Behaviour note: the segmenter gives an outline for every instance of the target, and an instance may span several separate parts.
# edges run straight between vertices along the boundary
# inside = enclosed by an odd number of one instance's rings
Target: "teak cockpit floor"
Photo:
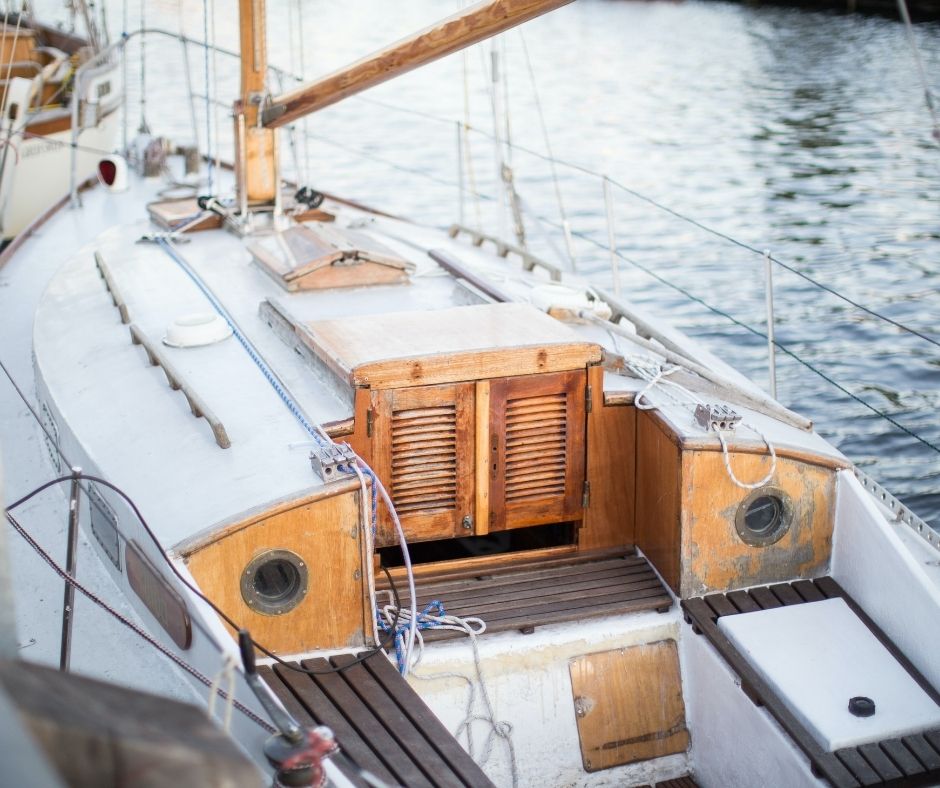
[[[533,627],[605,615],[623,614],[649,610],[667,611],[673,600],[646,559],[628,552],[621,551],[604,555],[573,555],[518,565],[440,573],[415,578],[419,610],[431,600],[440,600],[449,615],[483,618],[487,633],[512,630],[530,631]],[[425,642],[465,636],[457,631],[428,629],[423,632]],[[403,606],[411,603],[404,582],[397,582],[397,587]],[[377,578],[377,587],[381,591],[389,587]]]
[[[324,725],[330,728],[342,753],[361,770],[367,770],[388,784],[422,788],[472,788],[492,786],[491,782],[434,714],[382,654],[378,653],[356,665],[354,655],[344,655],[306,660],[292,664],[320,672],[316,675],[304,674],[279,665],[259,668],[259,672],[287,709],[303,725]],[[367,786],[362,778],[347,774],[357,786]],[[350,666],[338,672],[326,672],[343,666]]]
[[[836,581],[828,576],[814,580],[804,580],[683,600],[682,607],[694,631],[705,636],[739,676],[742,688],[754,702],[765,707],[809,758],[814,771],[837,788],[855,788],[861,786],[931,786],[940,783],[940,729],[913,735],[827,752],[815,740],[804,725],[789,711],[782,699],[754,669],[716,624],[720,617],[841,597],[872,633],[935,702],[940,702],[940,695]]]

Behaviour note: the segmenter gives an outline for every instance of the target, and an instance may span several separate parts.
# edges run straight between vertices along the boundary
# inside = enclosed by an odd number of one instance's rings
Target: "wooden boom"
[[[533,18],[567,4],[572,0],[486,0],[331,74],[308,83],[274,98],[262,114],[263,126],[276,128],[419,67],[472,45]]]

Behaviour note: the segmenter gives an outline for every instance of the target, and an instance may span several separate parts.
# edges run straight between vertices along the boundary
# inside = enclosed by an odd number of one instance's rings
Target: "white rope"
[[[512,735],[514,727],[508,721],[498,720],[484,679],[477,638],[486,631],[485,621],[478,617],[461,617],[448,614],[441,616],[423,613],[421,617],[422,624],[430,624],[430,630],[444,629],[459,632],[466,635],[470,640],[475,672],[475,680],[459,672],[451,671],[429,674],[416,672],[424,653],[424,639],[421,631],[417,630],[417,648],[410,665],[411,674],[414,678],[426,681],[457,679],[466,683],[468,692],[465,716],[454,732],[455,739],[465,736],[468,754],[481,766],[487,763],[492,756],[496,742],[501,739],[505,744],[509,760],[513,788],[518,787],[518,767]],[[489,729],[482,753],[475,752],[472,730],[474,722],[483,722]],[[399,610],[391,603],[382,608],[381,613],[391,627],[397,613],[400,622],[410,620],[411,612]],[[482,705],[480,711],[476,710],[478,697]]]
[[[724,464],[731,481],[737,486],[743,489],[752,490],[765,486],[772,480],[776,472],[777,458],[774,446],[764,434],[753,426],[742,421],[737,428],[745,427],[752,430],[763,440],[769,451],[771,458],[771,466],[768,472],[761,480],[751,483],[740,481],[732,470],[728,448],[723,430],[715,430],[722,448]]]
[[[697,404],[705,404],[703,400],[680,384],[667,379],[668,376],[683,369],[680,365],[667,366],[650,356],[632,355],[623,355],[625,368],[638,378],[646,381],[646,385],[635,395],[634,404],[638,410],[651,410],[659,407],[650,395],[654,390],[675,405],[694,408]],[[777,457],[774,445],[759,429],[742,420],[738,425],[738,429],[746,428],[758,435],[767,447],[771,460],[771,467],[763,478],[755,482],[745,482],[739,479],[732,469],[726,433],[731,434],[728,430],[715,430],[722,449],[724,465],[730,480],[737,486],[743,489],[752,490],[765,486],[774,478],[777,466]],[[616,336],[612,332],[607,332],[614,343],[615,350],[620,351]]]
[[[238,661],[232,653],[226,652],[223,657],[222,665],[218,673],[214,676],[209,692],[207,714],[210,719],[214,719],[216,702],[222,682],[226,681],[226,698],[222,721],[222,727],[226,733],[230,731],[235,695],[235,678]]]

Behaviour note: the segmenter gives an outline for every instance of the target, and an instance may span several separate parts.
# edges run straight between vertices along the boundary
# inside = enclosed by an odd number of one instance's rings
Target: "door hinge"
[[[582,508],[588,508],[590,504],[590,481],[585,480],[583,484],[582,504]]]
[[[371,437],[373,429],[373,411],[370,407],[366,412],[366,431],[367,437]]]
[[[587,413],[590,413],[592,410],[592,386],[587,383],[585,393],[585,408]]]

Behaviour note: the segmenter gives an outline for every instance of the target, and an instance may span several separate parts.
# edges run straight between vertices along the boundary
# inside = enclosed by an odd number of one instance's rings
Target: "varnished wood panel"
[[[636,417],[636,493],[635,524],[636,544],[650,560],[673,590],[678,592],[680,576],[680,483],[681,461],[679,449],[649,411],[638,411]]]
[[[486,470],[489,476],[489,531],[540,524],[581,520],[585,454],[585,370],[578,370],[547,375],[500,378],[490,382],[489,440],[491,445]]]
[[[298,653],[316,649],[363,645],[371,613],[364,587],[360,548],[359,493],[352,491],[301,504],[292,508],[283,506],[269,516],[254,519],[250,525],[231,532],[188,556],[187,567],[203,592],[239,624],[249,629],[254,639],[280,654]],[[247,605],[241,595],[240,580],[249,560],[268,549],[285,549],[295,553],[306,563],[309,584],[307,594],[298,606],[283,615],[273,616],[258,613]]]
[[[770,483],[788,494],[793,504],[793,522],[788,532],[776,544],[760,547],[749,546],[738,536],[735,526],[735,512],[749,492],[734,485],[727,473],[721,453],[706,451],[684,452],[682,478],[682,550],[683,568],[680,594],[684,598],[717,591],[725,591],[760,584],[818,576],[827,570],[831,551],[835,493],[835,476],[832,470],[794,460],[778,457],[776,473]],[[731,452],[732,468],[739,479],[746,482],[756,481],[765,476],[771,465],[770,457]]]
[[[474,499],[474,442],[475,426],[474,383],[457,384],[376,391],[372,392],[373,432],[372,449],[373,469],[385,485],[395,503],[402,526],[409,541],[451,538],[468,534],[461,525],[464,517],[473,515]],[[399,413],[407,423],[409,414],[443,408],[453,408],[453,420],[446,439],[427,431],[435,428],[418,425],[413,436],[415,442],[405,446],[395,441],[402,436],[392,431]],[[393,521],[382,506],[376,539],[377,547],[398,543]],[[418,498],[423,500],[440,499],[445,506],[415,508]],[[449,462],[454,466],[443,480],[440,467]],[[407,473],[397,462],[408,462]],[[428,455],[429,466],[422,464],[423,455]]]
[[[676,643],[673,639],[578,657],[568,663],[584,769],[591,772],[686,751],[689,744]]]
[[[635,540],[636,436],[636,409],[628,405],[606,406],[603,388],[603,367],[595,366],[588,369],[588,379],[591,395],[591,408],[587,418],[587,477],[590,491],[589,504],[584,513],[583,526],[579,533],[579,548],[586,549],[633,545]]]
[[[307,323],[300,336],[325,364],[350,385],[387,389],[579,369],[600,359],[600,346],[582,340],[570,329],[531,306],[522,304],[486,304],[425,311],[391,313],[360,317],[356,320],[326,320]]]

